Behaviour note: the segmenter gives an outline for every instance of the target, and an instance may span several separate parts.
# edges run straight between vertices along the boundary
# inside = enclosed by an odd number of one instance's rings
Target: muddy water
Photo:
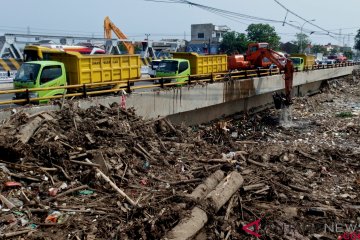
[[[283,108],[282,108],[279,113],[279,122],[282,127],[286,128],[290,128],[295,126],[294,121],[293,123],[292,110],[292,106],[287,107]]]
[[[298,129],[304,129],[308,127],[311,123],[311,121],[304,120],[300,120],[293,117],[293,113],[292,112],[293,110],[291,106],[287,107],[289,108],[284,108],[279,111],[279,125],[284,128],[287,129],[291,128]]]

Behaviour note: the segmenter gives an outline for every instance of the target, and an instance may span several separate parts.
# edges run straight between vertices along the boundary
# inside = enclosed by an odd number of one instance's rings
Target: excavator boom
[[[115,25],[110,19],[107,15],[104,20],[104,32],[105,38],[110,39],[112,38],[112,31],[114,32],[116,36],[120,39],[127,39],[127,36],[117,27]],[[129,43],[130,42],[123,41],[123,43],[128,52],[128,54],[134,54],[134,48],[133,44]]]
[[[286,106],[288,106],[292,104],[291,95],[291,93],[293,85],[293,81],[294,67],[292,62],[290,58],[286,58],[278,53],[268,48],[259,48],[257,51],[253,52],[251,58],[255,62],[260,62],[265,58],[269,59],[272,63],[276,65],[279,69],[284,71],[285,89],[285,96],[281,96],[277,94],[274,97],[275,106],[278,108],[279,105],[283,104]]]

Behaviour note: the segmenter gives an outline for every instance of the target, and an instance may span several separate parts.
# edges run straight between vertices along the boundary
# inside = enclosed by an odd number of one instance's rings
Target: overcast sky
[[[43,0],[3,0],[0,18],[0,34],[6,33],[26,33],[30,28],[30,33],[37,34],[63,34],[72,35],[77,34],[103,36],[103,19],[107,15],[130,39],[137,40],[145,39],[145,34],[150,34],[149,39],[156,40],[163,38],[185,38],[190,39],[190,25],[196,23],[212,23],[216,25],[226,25],[237,32],[244,32],[248,25],[252,23],[260,23],[247,20],[234,21],[196,7],[182,4],[173,4],[158,2],[150,2],[142,0],[63,0],[59,1]],[[353,38],[360,26],[360,0],[345,0],[341,1],[333,0],[278,0],[288,8],[307,20],[316,19],[315,24],[327,30],[338,33],[340,28],[342,34],[351,34],[349,44],[353,45]],[[275,20],[283,21],[287,12],[273,0],[193,0],[193,2],[238,13]],[[295,39],[295,33],[300,32],[300,30],[279,24],[270,23],[281,37],[282,42],[290,41]],[[316,35],[317,32],[309,37],[315,45],[328,43],[339,44],[339,41],[326,35]],[[290,14],[287,17],[287,21],[296,21],[294,25],[302,25],[304,21]],[[322,31],[306,23],[304,29],[315,31]],[[340,42],[348,43],[348,35],[343,35]]]

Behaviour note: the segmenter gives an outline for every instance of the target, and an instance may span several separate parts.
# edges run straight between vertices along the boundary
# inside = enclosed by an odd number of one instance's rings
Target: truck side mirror
[[[10,77],[10,71],[8,69],[7,74],[7,76]]]

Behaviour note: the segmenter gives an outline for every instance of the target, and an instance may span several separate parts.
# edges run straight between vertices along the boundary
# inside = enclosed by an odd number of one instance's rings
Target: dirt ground
[[[352,239],[345,233],[356,233],[360,228],[360,179],[359,172],[360,90],[358,76],[350,76],[345,78],[332,80],[316,95],[294,99],[294,104],[286,111],[272,109],[252,115],[239,114],[206,124],[191,127],[175,126],[166,119],[143,120],[130,109],[125,110],[116,105],[109,107],[101,106],[84,110],[78,109],[70,103],[58,112],[40,113],[32,116],[19,112],[0,126],[0,238],[13,239],[72,239],[76,240],[109,239],[172,239],[168,234],[181,220],[189,217],[192,209],[198,207],[206,213],[208,219],[204,226],[193,239],[201,240],[210,239]],[[243,177],[244,181],[219,210],[209,209],[206,204],[210,198],[195,199],[190,197],[195,188],[218,169],[226,175],[236,171]],[[224,186],[225,192],[231,189],[230,184]]]

